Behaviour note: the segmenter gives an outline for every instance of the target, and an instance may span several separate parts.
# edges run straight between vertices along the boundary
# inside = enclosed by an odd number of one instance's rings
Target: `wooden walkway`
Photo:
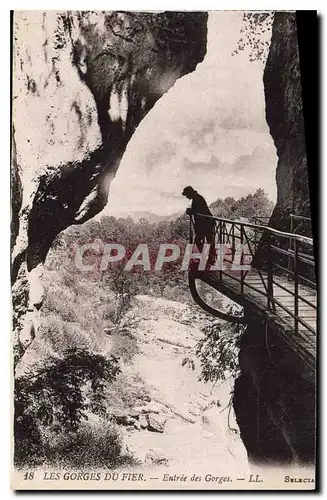
[[[214,218],[217,222],[216,243],[221,244],[231,243],[234,249],[237,243],[236,238],[248,241],[246,254],[254,255],[256,248],[245,231],[249,226],[253,235],[253,230],[270,230],[285,238],[296,244],[287,249],[277,248],[275,241],[271,249],[292,259],[292,268],[283,268],[277,264],[275,269],[271,269],[268,276],[268,272],[252,268],[248,271],[231,271],[231,265],[233,255],[224,259],[225,269],[220,271],[201,271],[193,272],[195,281],[200,280],[242,306],[246,316],[255,318],[269,324],[272,329],[282,336],[285,341],[310,369],[311,373],[315,373],[316,357],[317,310],[317,293],[315,284],[306,277],[294,272],[298,262],[312,268],[314,261],[312,256],[301,253],[300,243],[313,244],[310,238],[281,232],[268,228],[238,221],[228,221],[224,219]]]
[[[285,291],[278,285],[274,284],[274,297],[284,308],[275,303],[275,311],[271,311],[268,307],[267,302],[266,290],[259,273],[255,270],[251,270],[244,280],[243,285],[243,294],[241,290],[241,283],[235,279],[232,273],[224,272],[221,273],[221,280],[219,273],[201,273],[201,280],[214,288],[235,302],[239,304],[249,313],[253,316],[260,315],[283,336],[285,340],[292,348],[296,350],[302,359],[313,369],[315,369],[316,349],[316,335],[317,313],[315,308],[308,305],[302,298],[302,297],[316,307],[317,305],[316,291],[300,285],[299,308],[298,314],[300,319],[304,323],[298,322],[298,331],[296,335],[294,333],[294,300],[293,296]],[[276,282],[292,292],[292,284],[285,279],[280,278],[276,278]]]

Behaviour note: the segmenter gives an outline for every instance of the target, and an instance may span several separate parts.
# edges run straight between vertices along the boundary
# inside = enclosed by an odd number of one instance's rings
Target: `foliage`
[[[264,34],[271,29],[274,17],[274,13],[270,11],[271,12],[247,12],[243,14],[243,27],[241,28],[240,37],[238,41],[237,47],[232,53],[233,56],[247,49],[249,53],[249,59],[251,62],[259,60],[266,60],[269,49],[270,42]]]
[[[115,426],[102,418],[96,425],[90,425],[83,422],[76,432],[69,431],[60,435],[57,440],[55,439],[50,442],[46,450],[46,464],[81,470],[91,468],[108,468],[133,464],[132,457],[122,451],[121,438]]]
[[[109,318],[114,324],[119,324],[130,309],[133,303],[134,298],[140,289],[140,280],[138,274],[131,272],[123,272],[123,264],[120,263],[112,268],[104,280],[104,287],[109,289],[114,295],[115,301],[115,307],[110,311]]]
[[[188,240],[189,220],[187,216],[183,214],[172,220],[168,219],[157,222],[150,222],[145,219],[141,219],[136,222],[131,218],[117,218],[110,216],[103,216],[100,221],[90,221],[81,226],[70,227],[63,235],[65,248],[99,239],[103,242],[122,244],[126,250],[126,255],[123,260],[113,265],[106,271],[95,273],[91,276],[86,273],[79,273],[99,281],[99,288],[107,291],[111,290],[115,297],[115,305],[111,303],[112,314],[110,319],[115,323],[119,323],[132,305],[133,297],[138,293],[150,293],[154,296],[172,297],[172,291],[186,300],[188,296],[187,281],[185,274],[180,270],[183,251]],[[254,216],[269,217],[273,209],[273,204],[262,189],[258,189],[253,193],[239,199],[231,197],[219,199],[210,205],[213,215],[234,219],[241,218],[252,220]],[[174,262],[164,264],[162,270],[154,272],[144,271],[142,267],[133,268],[133,272],[122,272],[123,267],[140,242],[148,244],[151,269],[153,269],[158,252],[161,243],[175,243],[181,250],[181,256]],[[71,281],[76,283],[77,277],[72,275],[73,269],[67,269],[68,275],[67,280],[71,275]],[[63,257],[61,253],[61,259],[57,259],[57,268],[63,268]],[[99,270],[101,261],[97,261],[97,269]],[[96,257],[90,254],[90,262]],[[84,279],[81,275],[79,280]]]
[[[190,300],[186,276],[180,269],[181,257],[175,263],[166,263],[160,272],[147,272],[139,265],[130,272],[123,272],[122,268],[139,243],[148,243],[152,270],[161,243],[174,243],[183,249],[188,239],[189,220],[187,216],[181,215],[172,220],[163,220],[152,223],[144,219],[135,222],[130,218],[125,219],[105,216],[99,221],[90,221],[85,224],[71,227],[57,237],[47,258],[44,282],[46,294],[42,307],[42,320],[40,335],[45,345],[56,352],[58,357],[44,362],[42,370],[16,379],[15,389],[15,460],[17,465],[62,461],[77,467],[79,463],[75,451],[77,446],[83,454],[85,462],[96,465],[92,453],[99,449],[98,464],[112,463],[119,452],[119,441],[112,427],[108,428],[101,439],[101,434],[85,422],[91,415],[105,416],[104,389],[110,402],[117,390],[116,383],[112,384],[119,370],[116,357],[106,358],[93,352],[107,343],[106,332],[111,334],[111,353],[128,361],[136,350],[130,311],[136,294],[144,293],[184,301]],[[215,381],[224,377],[225,371],[237,371],[236,346],[238,331],[228,334],[218,325],[207,331],[204,339],[196,346],[201,362],[203,379]],[[111,242],[123,244],[126,250],[125,259],[102,272],[98,264],[96,270],[86,273],[78,270],[74,261],[76,246],[99,239],[104,243]],[[270,215],[272,207],[270,201],[261,189],[252,194],[238,200],[230,197],[211,204],[212,213],[230,218]],[[86,257],[99,264],[97,253]],[[185,364],[194,370],[193,359],[186,359]],[[135,391],[134,386],[128,397],[127,405]],[[88,439],[91,447],[94,451],[88,451]]]
[[[104,390],[105,384],[114,380],[120,371],[117,359],[113,356],[109,359],[97,354],[91,353],[84,349],[74,348],[67,350],[62,358],[53,358],[44,370],[20,377],[15,381],[14,400],[15,413],[14,417],[15,427],[15,461],[19,464],[24,462],[31,463],[43,455],[45,443],[43,437],[44,431],[50,428],[52,433],[68,432],[76,432],[82,420],[87,418],[87,411],[100,414],[105,412],[104,397]]]
[[[219,199],[210,206],[212,212],[215,216],[233,219],[237,219],[244,218],[251,221],[255,217],[269,217],[273,210],[274,206],[273,204],[266,194],[263,189],[259,188],[252,194],[250,194],[237,200],[232,197],[227,197],[223,199]]]
[[[228,376],[237,377],[239,368],[238,360],[239,340],[244,328],[234,324],[213,324],[204,329],[205,336],[198,341],[196,348],[196,353],[200,360],[201,366],[201,373],[200,380],[207,382],[215,382],[226,379],[226,372]]]

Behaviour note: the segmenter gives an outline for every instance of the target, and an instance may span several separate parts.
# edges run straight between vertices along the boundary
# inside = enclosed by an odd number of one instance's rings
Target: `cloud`
[[[242,12],[223,11],[209,13],[207,54],[203,63],[199,64],[194,72],[179,79],[175,84],[156,104],[139,125],[127,148],[116,177],[112,183],[106,212],[111,213],[129,210],[146,210],[162,214],[169,214],[185,208],[187,202],[180,194],[184,186],[191,184],[211,202],[221,197],[228,196],[241,197],[261,186],[274,200],[276,196],[275,173],[277,162],[276,151],[265,118],[265,105],[263,85],[263,62],[250,62],[247,54],[243,53],[236,57],[230,56],[236,46],[242,24]]]

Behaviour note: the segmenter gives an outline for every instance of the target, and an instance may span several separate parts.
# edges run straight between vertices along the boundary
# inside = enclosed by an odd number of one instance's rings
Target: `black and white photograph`
[[[318,294],[310,164],[306,144],[307,120],[303,103],[303,72],[299,34],[307,20],[308,33],[317,26],[317,12],[296,11],[184,10],[170,11],[15,10],[11,12],[11,258],[12,451],[11,487],[15,490],[316,490]],[[318,72],[313,57],[311,72]]]

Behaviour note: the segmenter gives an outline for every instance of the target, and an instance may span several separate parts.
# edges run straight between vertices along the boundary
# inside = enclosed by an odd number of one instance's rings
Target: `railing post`
[[[254,231],[254,252],[256,252],[257,246],[257,229],[255,226]],[[256,218],[255,220],[255,225],[256,223]]]
[[[241,270],[241,293],[243,296],[244,292],[244,280],[243,261],[243,252],[244,234],[244,229],[242,224],[241,226],[241,254],[240,263],[242,267]]]
[[[189,243],[192,244],[193,244],[193,238],[192,221],[192,215],[190,215],[189,218]]]
[[[290,271],[294,271],[294,259],[293,261],[291,254],[288,258],[287,263],[287,269]],[[294,223],[295,223],[293,214],[290,214],[290,225],[291,223],[290,232],[292,235],[294,232]],[[295,251],[295,246],[294,248],[293,240],[292,236],[290,236],[289,245],[289,249]],[[291,274],[289,272],[287,280],[290,281],[292,278]]]
[[[294,221],[293,214],[290,214],[290,233],[293,234],[294,230]],[[288,258],[288,270],[290,271],[292,270],[291,268],[292,258],[290,255]],[[293,243],[292,238],[293,237],[290,237],[289,242],[289,246],[290,250],[294,250],[294,248],[292,244]],[[291,276],[291,275],[289,273],[288,278],[289,281]],[[294,261],[293,263],[293,271],[294,269]]]
[[[236,225],[232,224],[232,261],[234,261],[235,249],[235,226]]]
[[[298,322],[299,314],[299,307],[298,278],[298,252],[299,252],[298,248],[298,244],[295,238],[294,241],[294,264],[293,262],[294,268],[294,323],[295,333],[298,334],[298,328],[299,320]]]
[[[273,296],[273,268],[269,253],[270,255],[270,251],[268,254],[268,266],[267,285],[267,291],[268,295],[267,298],[267,304],[268,310],[270,310],[274,309]]]
[[[222,221],[219,221],[219,245],[220,243],[219,250],[220,254],[219,259],[220,264],[220,268],[224,265],[224,253],[222,253],[225,249],[221,246],[223,245],[222,236]],[[222,280],[222,271],[221,268],[219,271],[219,278],[221,282]],[[223,257],[220,257],[222,256],[223,254]]]

